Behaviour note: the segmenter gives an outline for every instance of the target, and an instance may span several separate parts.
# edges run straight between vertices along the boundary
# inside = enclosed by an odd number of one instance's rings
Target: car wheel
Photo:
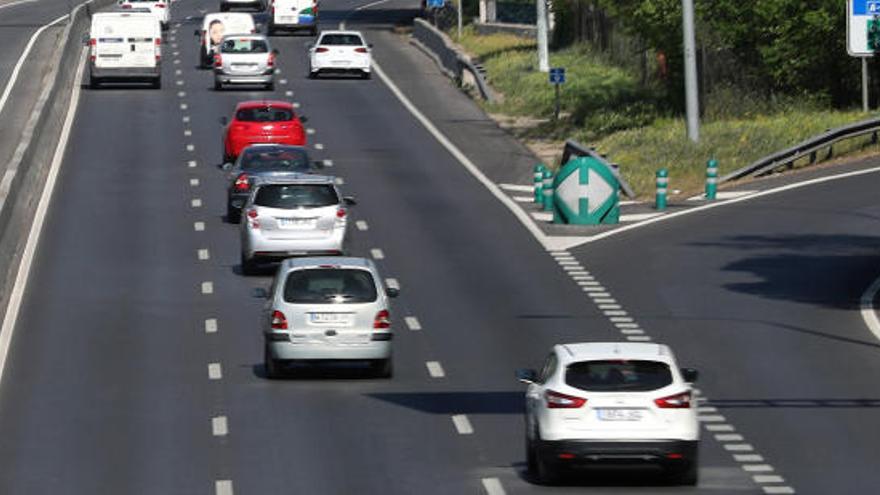
[[[275,89],[275,84],[273,83],[269,83],[265,85],[266,90],[269,91],[274,91]]]
[[[310,28],[310,34],[312,37],[317,36],[318,32],[318,30],[316,26]]]
[[[152,88],[155,89],[161,89],[162,87],[161,78],[156,78],[152,83]]]
[[[257,264],[254,259],[248,259],[244,253],[242,253],[240,262],[243,275],[254,275],[257,270]]]
[[[308,75],[309,79],[317,79],[318,75],[318,72],[316,71],[310,71]]]
[[[241,219],[241,211],[228,204],[227,209],[226,218],[227,222],[232,224],[236,224],[240,223]]]
[[[669,475],[669,480],[671,484],[687,486],[694,486],[698,484],[698,463],[695,458],[686,467],[672,471]]]
[[[526,455],[527,469],[529,474],[534,477],[537,477],[538,472],[537,459],[537,450],[535,444],[535,442],[527,437],[526,440]]]
[[[536,452],[535,462],[536,466],[536,477],[538,482],[543,485],[551,486],[559,484],[560,477],[558,469],[554,466],[545,458]]]
[[[215,79],[214,85],[214,89],[215,91],[219,91],[223,89],[223,85],[220,81],[216,80]]]
[[[95,89],[99,89],[101,84],[101,79],[93,76],[90,76],[89,83],[89,88],[94,90]]]
[[[268,345],[264,345],[264,369],[266,378],[271,379],[276,379],[281,377],[281,370],[278,361],[273,358],[269,349]]]
[[[223,12],[227,12],[229,9],[230,8],[226,5],[221,5],[220,7],[220,11]]]
[[[367,80],[371,79],[371,72],[364,72],[361,74],[361,78]]]
[[[378,378],[391,378],[393,374],[393,363],[391,357],[386,359],[373,360],[370,364],[371,371],[373,375]]]

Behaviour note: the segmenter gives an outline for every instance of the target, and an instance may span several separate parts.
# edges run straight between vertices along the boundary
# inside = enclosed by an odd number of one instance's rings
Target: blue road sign
[[[876,15],[880,14],[880,0],[853,0],[853,15]]]
[[[552,84],[564,84],[566,79],[565,74],[565,68],[551,68],[549,72],[549,82]]]
[[[430,8],[439,8],[437,9],[443,8],[445,4],[445,0],[427,0],[426,5]]]

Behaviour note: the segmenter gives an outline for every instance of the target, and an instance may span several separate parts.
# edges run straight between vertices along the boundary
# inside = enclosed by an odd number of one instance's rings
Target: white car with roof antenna
[[[372,71],[372,45],[367,43],[360,31],[354,31],[332,30],[334,31],[322,31],[314,44],[309,46],[309,77],[314,78],[324,74],[351,74],[358,75],[365,79],[370,79]]]
[[[528,385],[526,396],[526,454],[529,471],[541,483],[556,484],[564,472],[585,468],[599,468],[609,466],[659,466],[672,482],[684,485],[696,485],[698,478],[699,430],[693,384],[697,378],[696,370],[679,367],[669,346],[653,343],[599,342],[555,345],[540,371],[525,369],[517,370],[517,378]]]

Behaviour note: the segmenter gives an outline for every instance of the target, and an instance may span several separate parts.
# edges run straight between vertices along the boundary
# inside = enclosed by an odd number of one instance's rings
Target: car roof
[[[231,33],[229,34],[225,34],[222,39],[224,40],[229,39],[258,39],[268,41],[268,37],[266,35],[258,33]]]
[[[367,269],[372,270],[374,266],[370,259],[355,257],[305,257],[301,258],[287,258],[282,264],[282,268],[286,270],[327,267],[352,268]]]
[[[223,19],[227,20],[232,19],[244,19],[245,17],[249,18],[252,22],[254,21],[253,17],[250,13],[240,12],[214,12],[205,14],[203,21],[203,26],[212,21],[216,19]]]
[[[336,178],[332,176],[309,174],[297,172],[276,171],[278,172],[269,172],[254,176],[255,186],[276,185],[299,184],[328,184],[335,185]]]
[[[273,143],[251,143],[243,149],[243,151],[262,150],[283,151],[290,150],[301,151],[308,154],[308,148],[304,146]]]
[[[557,353],[565,362],[572,362],[590,360],[623,359],[641,359],[668,362],[673,360],[671,349],[667,345],[652,343],[624,342],[591,342],[587,343],[573,343],[556,345]]]
[[[322,35],[327,34],[339,34],[358,35],[362,36],[362,33],[360,31],[350,30],[326,30],[321,32]]]
[[[268,106],[271,107],[280,107],[288,109],[293,110],[293,105],[289,102],[278,100],[249,100],[247,101],[240,102],[235,106],[236,110],[247,108]]]
[[[123,7],[115,6],[107,11],[93,14],[93,17],[98,16],[109,18],[114,17],[139,17],[146,18],[147,16],[151,17],[155,17],[149,8],[145,7],[121,8]]]

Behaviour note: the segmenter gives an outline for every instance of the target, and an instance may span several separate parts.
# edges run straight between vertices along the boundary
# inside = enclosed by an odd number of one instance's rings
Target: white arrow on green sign
[[[619,184],[615,175],[605,164],[591,157],[580,157],[572,160],[561,169],[554,179],[554,223],[561,223],[589,225],[617,223],[619,219],[618,190]]]

